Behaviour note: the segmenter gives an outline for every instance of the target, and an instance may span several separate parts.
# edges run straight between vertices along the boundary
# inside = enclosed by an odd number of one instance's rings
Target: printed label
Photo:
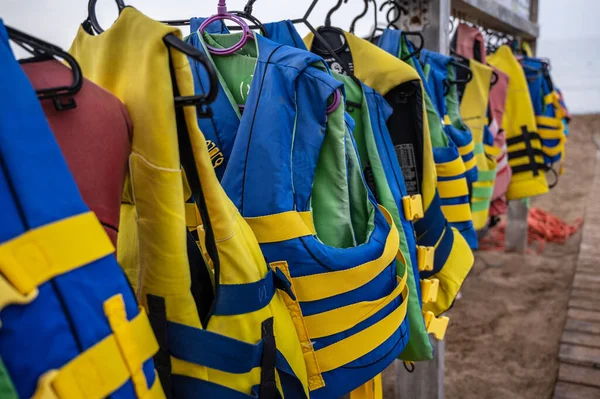
[[[414,146],[411,144],[399,144],[394,146],[395,151],[402,171],[406,186],[409,195],[415,195],[420,194],[420,180],[418,174]]]

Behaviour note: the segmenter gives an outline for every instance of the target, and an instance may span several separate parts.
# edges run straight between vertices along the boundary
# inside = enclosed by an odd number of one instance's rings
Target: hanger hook
[[[89,0],[88,5],[88,20],[91,25],[94,31],[99,34],[105,31],[100,27],[96,14],[96,8],[97,0]],[[126,6],[123,0],[115,0],[119,13],[119,15]]]
[[[370,0],[364,0],[364,7],[363,11],[352,20],[351,25],[349,31],[350,33],[354,33],[356,23],[367,14],[369,6],[369,1],[372,1]]]
[[[329,11],[326,16],[325,22],[325,26],[329,27],[330,25],[331,27],[331,17],[335,11],[336,11],[344,4],[348,2],[348,0],[338,0],[338,3],[331,9]]]

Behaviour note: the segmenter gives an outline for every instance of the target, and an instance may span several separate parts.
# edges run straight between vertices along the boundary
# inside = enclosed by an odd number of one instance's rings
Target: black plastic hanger
[[[382,4],[378,9],[382,12],[384,8],[389,5],[390,7],[386,13],[386,17],[388,24],[387,29],[397,29],[396,24],[401,18],[402,13],[408,14],[408,10],[401,6],[394,0],[388,0]],[[405,40],[409,40],[408,37],[411,36],[420,38],[418,47],[413,44],[414,49],[411,53],[406,56],[401,58],[403,61],[407,61],[412,58],[419,55],[421,51],[424,47],[424,38],[421,32],[415,31],[402,31],[401,35]],[[393,19],[391,18],[391,14],[395,11],[395,18]]]
[[[363,0],[364,2],[364,7],[363,11],[352,20],[349,30],[350,33],[354,33],[356,23],[367,14],[369,6],[369,1],[371,0]],[[375,4],[375,8],[376,10],[376,6]]]
[[[58,58],[66,61],[70,67],[73,78],[73,83],[69,86],[62,86],[51,88],[45,88],[36,90],[37,95],[40,100],[51,99],[57,111],[72,109],[76,107],[76,102],[72,97],[81,90],[83,79],[81,69],[75,58],[65,51],[54,45],[29,35],[16,29],[6,26],[9,38],[16,44],[23,48],[35,56]]]
[[[343,3],[347,3],[349,1],[347,0],[338,0],[337,4],[329,10],[329,11],[326,16],[324,25],[327,27],[330,27],[331,25],[331,17],[335,11],[336,11],[341,7]]]
[[[354,75],[348,65],[340,58],[336,52],[327,41],[319,32],[317,29],[315,29],[308,19],[310,15],[314,9],[319,0],[313,0],[309,7],[302,18],[292,20],[292,24],[297,24],[301,23],[305,25],[313,34],[315,39],[319,42],[332,58],[341,66],[345,73],[349,76],[356,82],[360,85],[360,81],[354,77]],[[343,34],[342,30],[337,30],[337,28],[329,28],[332,29],[336,29],[339,33]],[[322,26],[319,30],[325,29]]]
[[[457,79],[453,80],[447,79],[444,80],[444,86],[445,88],[444,95],[448,94],[450,89],[450,85],[465,85],[471,81],[473,77],[472,70],[466,65],[455,60],[452,60],[448,63],[458,69],[463,69],[466,73],[466,77],[463,79]]]
[[[171,33],[162,38],[167,47],[175,49],[185,54],[194,61],[202,64],[209,76],[210,85],[209,92],[206,94],[191,96],[176,96],[174,100],[176,107],[193,106],[197,107],[198,116],[203,117],[208,117],[212,114],[207,105],[215,101],[218,91],[219,84],[216,72],[208,59],[202,52]],[[86,20],[97,34],[104,32],[97,20],[95,8],[97,0],[89,0],[88,7],[88,17]],[[122,0],[115,0],[120,12],[126,7]]]

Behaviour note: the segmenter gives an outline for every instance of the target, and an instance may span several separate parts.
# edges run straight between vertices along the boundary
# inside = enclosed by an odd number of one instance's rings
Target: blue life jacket
[[[469,178],[477,174],[476,166],[467,171],[467,163],[461,153],[461,149],[466,148],[473,141],[469,130],[462,131],[453,126],[448,115],[446,101],[446,86],[450,77],[449,70],[451,58],[444,55],[423,49],[421,53],[421,60],[428,70],[427,82],[433,95],[431,99],[435,106],[439,116],[444,121],[443,130],[452,143],[446,147],[433,147],[436,164],[451,162],[460,156],[465,166],[465,173],[455,174],[451,176],[438,176],[438,181],[449,182],[464,178],[468,184],[468,191],[472,191],[469,185],[473,183]],[[472,249],[478,249],[478,240],[472,219],[453,221],[450,214],[447,214],[451,226],[455,227],[464,237]],[[453,206],[470,203],[469,195],[464,196],[452,196],[448,198],[440,188],[443,211],[445,206]],[[474,158],[473,152],[469,151],[466,158]],[[421,68],[417,61],[416,68]]]
[[[0,102],[0,235],[0,320],[0,354],[20,398],[47,397],[59,398],[108,397],[119,399],[144,397],[165,398],[155,373],[152,358],[159,348],[145,312],[139,310],[131,288],[113,255],[114,249],[99,221],[83,202],[75,182],[50,129],[36,94],[12,53],[4,25],[0,19]]]
[[[407,302],[406,271],[401,282],[396,276],[396,269],[405,267],[398,252],[399,238],[391,217],[384,208],[378,208],[362,177],[355,145],[350,131],[352,120],[345,117],[343,105],[330,115],[326,115],[327,102],[336,90],[342,90],[342,85],[331,76],[321,58],[309,52],[282,45],[256,34],[256,40],[248,43],[257,46],[258,59],[242,117],[229,98],[226,85],[222,82],[217,101],[211,106],[213,115],[203,127],[207,139],[215,140],[225,159],[217,168],[221,168],[222,184],[228,195],[253,230],[272,269],[290,279],[294,296],[286,300],[303,346],[312,398],[339,397],[370,380],[386,368],[403,350],[409,338],[408,322],[405,318]],[[371,226],[363,242],[357,234],[355,246],[335,247],[324,243],[317,233],[322,223],[322,210],[313,209],[313,203],[333,185],[348,184],[364,192]],[[203,45],[204,39],[194,32],[187,40],[213,60]],[[346,200],[338,198],[332,213],[345,212]],[[195,74],[196,92],[204,93],[203,77]],[[342,161],[341,168],[321,167],[329,161]],[[334,125],[336,136],[328,131]],[[340,217],[342,223],[351,222]]]

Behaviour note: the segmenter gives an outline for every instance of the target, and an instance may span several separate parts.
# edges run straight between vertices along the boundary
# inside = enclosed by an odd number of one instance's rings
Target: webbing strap
[[[443,181],[438,181],[437,184],[438,190],[441,198],[453,198],[465,196],[469,195],[468,185],[467,184],[466,179],[455,179],[457,180]]]
[[[488,211],[491,205],[491,201],[489,199],[487,200],[474,200],[471,205],[471,209],[472,213],[479,212],[483,212]]]
[[[138,378],[132,375],[131,370],[140,370],[144,362],[151,358],[158,349],[158,345],[150,327],[146,313],[141,309],[139,314],[131,321],[118,322],[117,331],[90,348],[73,359],[59,370],[52,370],[43,375],[40,379],[33,399],[69,399],[73,398],[102,399],[109,396],[131,378]],[[145,390],[144,396],[140,396],[139,388],[134,380],[134,385],[139,398],[150,398],[157,399],[165,397],[157,377],[152,390]]]
[[[519,143],[526,142],[537,139],[537,140],[541,140],[541,138],[537,132],[528,132],[527,130],[527,134],[525,134],[526,128],[524,125],[521,130],[524,130],[522,135],[519,135],[515,137],[507,138],[506,142],[507,146],[511,146]]]
[[[465,160],[463,159],[466,171],[469,171],[477,166],[477,161],[475,157],[474,157],[469,160]]]
[[[496,175],[497,174],[496,170],[492,170],[488,171],[479,171],[478,174],[478,181],[495,181]]]
[[[165,298],[148,294],[146,299],[149,315],[148,317],[153,331],[159,345],[159,349],[153,358],[156,371],[164,390],[166,398],[170,399],[173,395],[172,391],[171,372],[172,371],[171,360],[168,345],[168,324],[166,316],[166,309]]]
[[[538,130],[543,143],[546,140],[560,140],[564,138],[564,131],[561,125],[561,129],[547,128],[538,126]]]
[[[488,187],[478,185],[474,185],[472,195],[473,198],[477,198],[488,199],[492,197],[494,188],[493,186],[486,186]]]
[[[267,243],[280,242],[306,236],[315,235],[315,229],[311,212],[307,212],[287,211],[282,213],[257,217],[245,217],[246,221],[253,231],[259,243]]]
[[[536,122],[539,129],[539,125],[541,125],[547,128],[551,128],[558,129],[562,130],[564,127],[562,123],[562,120],[555,117],[543,116],[537,116],[536,118]]]
[[[18,292],[12,284],[6,280],[2,274],[0,274],[0,312],[7,306],[12,305],[23,305],[31,303],[35,299],[37,298],[39,291],[35,289],[27,295]],[[1,319],[0,321],[0,328],[1,326]]]
[[[473,141],[471,140],[467,145],[460,147],[458,147],[459,154],[462,156],[465,156],[474,151],[475,146]]]
[[[390,228],[382,254],[376,259],[348,269],[304,276],[292,278],[294,288],[300,302],[306,302],[319,300],[342,294],[353,290],[365,285],[377,276],[394,261],[398,250],[400,240],[399,234],[389,213],[385,208],[379,206],[386,219],[390,226]]]
[[[93,212],[87,212],[52,223],[29,231],[0,245],[0,271],[19,293],[26,295],[32,293],[37,287],[57,276],[93,262],[114,252],[114,248],[104,229]]]
[[[382,374],[379,374],[372,379],[368,381],[364,384],[351,392],[350,393],[349,399],[383,399],[383,395]]]
[[[399,329],[406,316],[407,310],[409,290],[406,285],[402,294],[403,301],[401,305],[380,321],[365,329],[359,332],[333,344],[325,347],[315,352],[322,373],[333,370],[343,366],[369,353],[381,345]]]
[[[436,163],[435,165],[438,176],[447,177],[453,177],[458,176],[465,173],[465,168],[464,163],[461,158],[457,158],[449,162],[443,163]]]
[[[474,145],[474,154],[478,155],[486,153],[485,152],[485,148],[483,143],[481,142],[479,142]]]
[[[484,147],[485,153],[493,157],[494,158],[496,158],[501,155],[502,151],[502,149],[501,148],[489,145],[484,145]]]
[[[258,343],[253,344],[213,332],[169,321],[168,326],[168,346],[171,356],[181,360],[233,374],[242,374],[250,372],[255,367],[260,367],[264,344],[262,339]]]
[[[274,318],[272,317],[263,321],[261,325],[261,333],[263,344],[263,351],[261,361],[261,372],[259,394],[261,398],[281,399],[281,395],[277,387],[275,372],[277,351],[273,327]]]
[[[264,278],[255,282],[243,284],[221,284],[220,283],[214,315],[236,315],[250,313],[262,309],[270,303],[275,293],[275,278],[273,270],[269,270]]]
[[[403,263],[405,271],[402,278],[397,277],[397,285],[391,293],[379,299],[372,301],[365,301],[356,303],[321,313],[304,317],[307,328],[312,339],[330,336],[350,329],[374,315],[395,300],[403,291],[406,284],[408,274],[406,270],[406,263]],[[398,263],[402,261],[401,252],[397,258]]]
[[[469,203],[454,205],[443,205],[442,210],[448,222],[453,223],[457,223],[462,222],[471,221],[472,219],[471,209]]]

